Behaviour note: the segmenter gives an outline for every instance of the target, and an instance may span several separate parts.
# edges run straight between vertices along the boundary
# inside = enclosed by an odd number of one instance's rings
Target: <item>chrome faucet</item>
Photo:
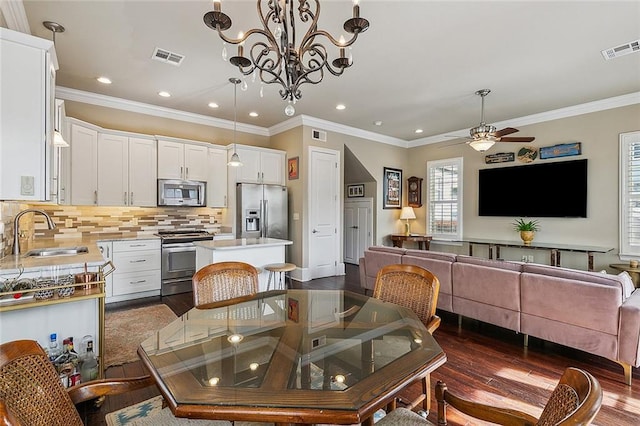
[[[56,226],[52,219],[45,211],[38,209],[26,209],[17,213],[14,219],[13,229],[14,235],[14,246],[13,251],[14,255],[20,255],[19,238],[19,221],[22,216],[27,213],[38,213],[42,215],[46,218],[47,224],[49,229],[54,229]]]

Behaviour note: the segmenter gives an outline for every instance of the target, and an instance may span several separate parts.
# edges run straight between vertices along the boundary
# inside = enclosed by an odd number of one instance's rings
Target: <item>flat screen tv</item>
[[[479,170],[479,190],[478,195],[480,216],[537,217],[568,217],[587,218],[587,159],[580,160],[553,162],[540,164],[483,169]]]

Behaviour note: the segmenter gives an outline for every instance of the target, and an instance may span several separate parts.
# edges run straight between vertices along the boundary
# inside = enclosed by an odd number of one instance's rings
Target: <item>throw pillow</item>
[[[635,287],[632,279],[629,273],[625,271],[622,272],[617,275],[619,276],[621,280],[623,287],[623,297],[625,301],[631,294],[635,289]]]

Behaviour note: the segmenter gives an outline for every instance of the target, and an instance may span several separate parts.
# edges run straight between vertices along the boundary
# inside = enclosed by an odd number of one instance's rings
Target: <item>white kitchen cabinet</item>
[[[106,302],[112,302],[150,296],[159,295],[161,286],[161,251],[159,239],[150,239],[146,240],[135,239],[131,240],[121,240],[113,241],[113,263],[116,269],[113,274],[112,296]]]
[[[100,133],[98,145],[98,205],[125,206],[156,206],[157,192],[156,177],[157,157],[155,140],[116,134]]]
[[[0,200],[46,201],[50,199],[53,160],[52,155],[52,148],[55,106],[54,92],[57,63],[53,43],[48,40],[0,27],[0,181]]]
[[[70,149],[71,155],[71,204],[76,205],[97,205],[98,177],[97,165],[98,159],[98,129],[72,122],[71,127]]]
[[[285,185],[285,163],[286,153],[282,151],[263,148],[237,145],[235,150],[244,166],[235,168],[235,182],[252,183],[257,183]],[[229,159],[234,151],[232,146],[228,148]]]
[[[208,147],[208,168],[207,191],[207,207],[227,207],[227,152],[225,147]]]
[[[208,175],[208,149],[207,145],[182,142],[178,140],[170,140],[158,138],[158,161],[157,166],[158,174],[158,178],[163,179],[193,180],[200,181],[207,181]]]

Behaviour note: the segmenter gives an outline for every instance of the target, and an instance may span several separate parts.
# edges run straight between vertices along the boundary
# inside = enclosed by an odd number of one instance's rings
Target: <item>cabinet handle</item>
[[[145,244],[131,244],[129,245],[130,249],[132,247],[144,247],[147,245]]]
[[[130,192],[130,201],[129,205],[131,205],[132,207],[133,203],[133,192]]]
[[[224,198],[224,202],[223,204],[226,208],[227,204],[227,197],[225,194]]]
[[[107,258],[111,257],[110,256],[109,250],[109,246],[107,244],[106,248],[107,252]]]
[[[139,280],[137,281],[130,281],[130,284],[139,284],[144,283],[147,281],[145,280]]]
[[[94,204],[98,205],[97,204],[98,202],[98,197],[97,190],[95,190],[94,193]]]
[[[124,205],[127,205],[127,193],[125,190],[123,199]]]
[[[146,259],[138,259],[140,260],[135,260],[129,262],[131,263],[141,263],[146,262]]]
[[[189,176],[189,169],[190,168],[186,167],[185,180],[188,180]]]
[[[183,173],[184,169],[181,165],[180,170],[180,177],[183,178],[184,178],[184,174]]]

